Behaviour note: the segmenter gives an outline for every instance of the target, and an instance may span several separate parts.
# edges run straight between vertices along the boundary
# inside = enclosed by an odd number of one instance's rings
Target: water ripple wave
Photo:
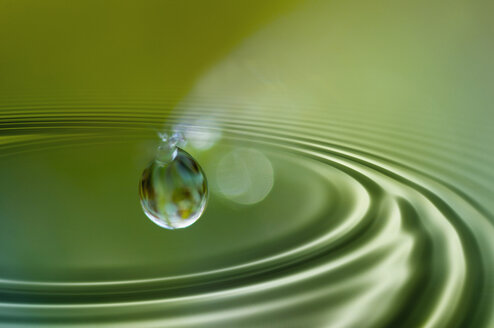
[[[274,105],[267,110],[229,101],[209,103],[204,99],[198,99],[194,111],[167,110],[167,103],[159,100],[116,103],[99,99],[63,101],[26,99],[11,106],[5,106],[0,113],[0,157],[4,160],[35,151],[153,139],[156,131],[179,123],[197,131],[216,129],[222,133],[223,141],[233,145],[259,148],[315,171],[328,189],[326,197],[340,201],[336,211],[321,213],[321,220],[335,222],[310,228],[311,236],[267,256],[236,264],[175,275],[130,279],[55,281],[24,280],[0,276],[0,321],[1,325],[28,326],[35,324],[50,326],[84,325],[130,327],[191,327],[246,326],[295,327],[306,326],[357,327],[363,323],[368,326],[411,327],[488,327],[494,325],[494,298],[492,281],[494,250],[494,220],[488,204],[482,203],[454,178],[459,172],[449,172],[447,165],[451,145],[439,137],[432,138],[408,127],[397,127],[390,122],[369,123],[368,118],[331,115],[323,108],[312,107],[311,116],[300,117],[294,112]],[[465,157],[477,159],[468,163],[461,177],[478,183],[478,190],[490,189],[492,153],[483,150],[483,145],[470,145],[467,138],[462,146],[472,152]],[[214,118],[215,127],[205,127],[195,122],[205,116]]]

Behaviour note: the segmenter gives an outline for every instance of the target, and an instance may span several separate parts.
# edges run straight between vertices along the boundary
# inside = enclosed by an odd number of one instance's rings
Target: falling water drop
[[[175,133],[169,137],[165,134],[160,134],[162,141],[155,158],[143,172],[139,187],[140,201],[145,214],[156,224],[167,229],[175,229],[188,227],[198,220],[204,211],[206,206],[208,195],[207,179],[202,169],[192,156],[180,148],[185,141],[181,133]]]

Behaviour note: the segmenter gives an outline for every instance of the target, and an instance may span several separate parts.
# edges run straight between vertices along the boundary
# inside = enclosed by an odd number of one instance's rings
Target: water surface
[[[493,5],[480,1],[379,3],[326,1],[286,2],[211,2],[186,8],[170,2],[123,5],[86,2],[69,7],[55,0],[41,7],[28,1],[17,5],[4,0],[1,13],[0,100],[0,326],[10,327],[55,326],[142,327],[492,327],[494,323],[493,263],[494,249],[492,118],[492,23],[487,14]],[[147,220],[138,199],[138,179],[158,147],[157,133],[178,126],[187,131],[189,140],[186,150],[202,165],[210,184],[210,199],[204,216],[187,230],[167,231]]]

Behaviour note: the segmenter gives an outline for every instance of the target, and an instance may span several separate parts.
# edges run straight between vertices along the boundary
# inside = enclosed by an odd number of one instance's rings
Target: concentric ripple
[[[464,146],[471,168],[460,174],[447,164],[451,145],[440,137],[428,138],[413,124],[404,128],[383,120],[370,125],[370,117],[332,114],[329,108],[307,105],[311,112],[302,116],[274,102],[269,108],[246,102],[237,102],[211,96],[211,99],[192,98],[185,107],[171,109],[167,101],[128,99],[116,104],[114,99],[36,99],[10,100],[0,113],[0,159],[2,184],[0,250],[4,260],[0,267],[0,323],[4,326],[44,326],[193,327],[489,327],[494,325],[493,263],[494,253],[492,204],[484,202],[485,190],[492,190],[492,154],[464,139]],[[247,147],[263,151],[275,169],[275,185],[267,198],[256,205],[239,207],[213,194],[205,217],[187,232],[163,232],[151,226],[141,214],[135,190],[140,171],[152,153],[156,132],[164,128],[178,125],[197,132],[217,130],[223,137],[211,150],[196,153],[209,178],[221,154],[231,149]],[[214,119],[214,127],[197,124],[205,117]]]

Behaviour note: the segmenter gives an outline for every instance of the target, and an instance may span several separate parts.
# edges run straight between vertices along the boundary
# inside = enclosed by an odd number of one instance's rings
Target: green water
[[[494,327],[494,172],[492,113],[494,78],[492,4],[487,1],[196,1],[0,1],[0,326],[5,327]],[[185,150],[197,160],[208,178],[209,202],[202,218],[188,228],[170,231],[153,224],[141,210],[138,189],[142,172],[155,155],[159,140],[157,133],[180,126],[189,138]]]

